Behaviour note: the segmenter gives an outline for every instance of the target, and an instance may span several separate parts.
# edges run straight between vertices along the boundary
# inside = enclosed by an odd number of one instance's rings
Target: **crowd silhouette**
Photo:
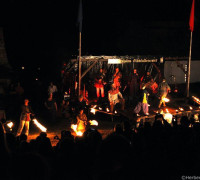
[[[74,137],[70,131],[62,130],[60,138],[56,146],[52,146],[51,142],[46,133],[42,132],[37,138],[28,142],[25,133],[18,137],[10,132],[5,132],[3,124],[1,122],[0,131],[0,159],[1,165],[0,170],[2,179],[16,180],[17,179],[23,180],[32,179],[36,180],[64,179],[76,180],[81,179],[93,180],[128,179],[181,179],[182,176],[194,176],[199,174],[200,152],[200,124],[190,119],[186,116],[182,116],[179,124],[175,121],[171,126],[161,115],[157,115],[152,125],[148,122],[142,123],[136,128],[132,128],[129,121],[126,120],[121,123],[116,125],[112,133],[107,135],[104,139],[98,130],[90,128],[85,131],[82,137]]]

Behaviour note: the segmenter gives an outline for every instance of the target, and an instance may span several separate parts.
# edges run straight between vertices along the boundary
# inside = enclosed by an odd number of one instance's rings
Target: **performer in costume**
[[[83,109],[81,108],[79,112],[79,113],[76,118],[77,120],[77,131],[81,131],[83,134],[85,132],[87,123],[87,118],[86,114],[85,114]]]
[[[125,100],[122,95],[120,91],[118,91],[120,90],[116,88],[115,84],[113,84],[111,90],[108,91],[108,99],[110,103],[110,109],[112,110],[109,110],[113,113],[114,108],[117,103],[120,103],[121,105],[121,110],[124,110],[125,102]]]
[[[140,91],[139,101],[134,110],[134,113],[138,114],[136,115],[139,116],[139,112],[141,111],[142,108],[144,114],[147,115],[149,115],[148,100],[149,93],[147,92],[146,87],[147,86],[143,85],[141,90]]]
[[[27,135],[28,137],[29,131],[29,124],[31,119],[31,115],[33,115],[34,117],[34,115],[30,106],[29,105],[29,100],[27,99],[24,100],[24,105],[22,105],[22,110],[20,118],[20,122],[19,127],[17,133],[16,137],[17,136],[20,136],[22,131],[24,127],[25,124],[25,135]]]
[[[171,90],[170,86],[168,84],[164,78],[163,80],[159,86],[159,90],[160,100],[158,108],[160,108],[163,103],[164,108],[166,106],[164,98],[165,99],[166,98],[168,94]]]
[[[119,89],[120,89],[121,85],[121,80],[122,76],[121,71],[120,73],[118,66],[115,70],[115,72],[113,76],[113,83],[114,83],[116,88]]]
[[[104,73],[102,68],[101,68],[95,79],[95,85],[94,85],[96,88],[96,94],[98,99],[100,96],[99,90],[100,92],[101,90],[101,97],[104,98],[104,85],[106,84],[105,79],[105,73]]]

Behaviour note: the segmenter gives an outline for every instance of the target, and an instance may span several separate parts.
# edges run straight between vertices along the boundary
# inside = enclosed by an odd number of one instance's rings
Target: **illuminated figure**
[[[20,136],[22,131],[24,127],[25,124],[25,135],[27,135],[28,137],[29,131],[29,123],[31,119],[31,114],[34,115],[32,112],[32,110],[28,103],[29,103],[29,100],[27,99],[24,100],[24,105],[22,105],[22,110],[20,118],[20,122],[19,127],[17,133],[16,137],[17,136]]]
[[[100,93],[99,93],[101,90],[101,96],[103,99],[104,95],[104,85],[106,84],[104,80],[105,79],[105,75],[102,68],[101,68],[95,79],[95,85],[94,85],[96,88],[96,94],[98,99],[100,97]]]
[[[83,134],[85,132],[87,123],[87,118],[86,114],[85,114],[83,109],[81,108],[79,112],[79,113],[76,118],[77,120],[77,131],[81,131]]]
[[[121,80],[122,76],[121,71],[120,73],[118,66],[115,70],[115,72],[113,76],[113,83],[114,83],[116,88],[119,89],[121,86]]]
[[[108,99],[110,103],[110,109],[112,110],[110,110],[113,114],[114,106],[118,103],[122,104],[121,105],[121,110],[124,110],[125,102],[125,100],[124,100],[122,95],[120,91],[118,91],[120,90],[116,88],[115,84],[113,84],[111,90],[108,91]]]
[[[164,78],[163,80],[159,86],[159,90],[160,100],[158,108],[160,108],[163,103],[164,108],[166,106],[165,102],[165,98],[166,98],[168,94],[171,90],[170,86],[168,84]]]

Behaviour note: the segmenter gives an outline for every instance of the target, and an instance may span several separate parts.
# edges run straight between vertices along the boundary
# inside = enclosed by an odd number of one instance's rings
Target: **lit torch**
[[[180,107],[179,108],[180,111],[184,111],[184,109]]]
[[[171,100],[167,98],[163,98],[163,99],[165,102],[169,102]]]
[[[37,119],[33,119],[34,124],[43,132],[46,132],[47,130],[47,128],[46,128],[37,121]]]
[[[13,122],[9,122],[8,124],[7,122],[7,125],[11,130],[14,124],[13,123]]]
[[[82,136],[83,134],[83,132],[79,131],[77,131],[77,124],[71,124],[71,129],[73,129],[77,136]]]
[[[95,120],[91,120],[89,121],[90,125],[93,125],[98,126],[98,122]]]
[[[96,110],[93,108],[91,108],[90,112],[94,114],[95,116]]]

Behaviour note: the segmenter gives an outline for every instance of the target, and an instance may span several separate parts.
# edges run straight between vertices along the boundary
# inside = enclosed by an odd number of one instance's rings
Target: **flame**
[[[170,110],[166,109],[166,112],[169,113],[169,111]]]
[[[192,110],[194,109],[190,106],[189,105],[190,110]]]
[[[99,106],[99,110],[102,110],[101,106],[100,108]]]
[[[34,124],[43,132],[46,132],[47,130],[47,128],[46,128],[37,121],[37,119],[33,119]]]
[[[114,113],[117,114],[117,113],[116,109]]]
[[[11,129],[13,126],[14,125],[13,122],[9,122],[8,124],[7,122],[7,126]]]
[[[163,99],[165,102],[169,102],[171,100],[167,98],[163,98]]]
[[[197,103],[200,104],[200,99],[194,96],[192,96],[193,100]]]
[[[89,121],[90,125],[93,125],[98,126],[98,122],[95,120],[91,120]]]
[[[106,111],[109,112],[110,111],[109,108],[106,108]]]
[[[179,108],[180,111],[184,111],[184,109],[180,107]]]
[[[177,108],[175,111],[178,112]]]
[[[94,114],[95,116],[96,110],[93,108],[91,108],[90,112]]]
[[[167,112],[168,113],[163,114],[164,119],[169,123],[173,123],[172,122],[173,115]]]
[[[82,136],[83,134],[83,132],[79,131],[77,131],[77,124],[71,124],[71,129],[73,129],[77,136]]]

